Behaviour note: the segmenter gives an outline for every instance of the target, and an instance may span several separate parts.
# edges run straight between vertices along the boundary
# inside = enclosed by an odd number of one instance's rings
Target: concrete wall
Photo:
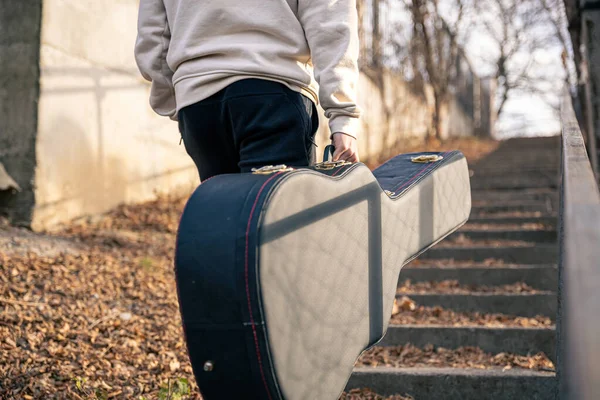
[[[17,1],[0,1],[0,163],[4,165],[7,173],[21,188],[20,193],[10,190],[0,191],[0,215],[7,215],[14,223],[26,225],[30,223],[32,207],[35,201],[33,181],[36,162],[35,155],[35,143],[37,128],[37,104],[38,96],[41,0],[21,0]]]
[[[138,0],[121,0],[108,3],[91,0],[44,0],[40,64],[41,72],[37,144],[36,203],[33,220],[34,229],[44,227],[82,215],[102,212],[120,203],[142,201],[154,197],[155,193],[192,189],[197,183],[197,173],[180,142],[176,122],[155,115],[148,105],[149,85],[139,76],[133,56]]]
[[[425,138],[432,128],[432,114],[434,110],[433,99],[433,93],[430,88],[426,88],[426,96],[419,95],[417,90],[412,90],[409,84],[398,76],[386,71],[378,77],[372,72],[366,71],[360,75],[359,90],[359,100],[364,112],[361,121],[362,129],[360,135],[359,150],[362,160],[377,157],[382,154],[386,154],[396,143],[417,138]],[[473,117],[464,109],[456,98],[452,98],[448,108],[445,112],[445,120],[443,138],[466,136],[473,136],[475,131]],[[321,150],[328,142],[329,130],[321,109],[321,124],[317,142]],[[376,82],[381,79],[380,84]]]
[[[388,72],[383,73],[378,79],[382,80],[377,83],[373,73],[366,71],[360,75],[359,88],[359,102],[364,111],[361,120],[361,126],[359,146],[359,153],[362,159],[367,159],[378,156],[387,151],[397,142],[417,137],[425,137],[428,133],[431,121],[430,110],[425,98],[419,96],[412,91],[407,83],[398,77]],[[327,124],[327,120],[321,115],[321,124],[317,142],[321,150],[327,144],[330,133]]]
[[[363,111],[360,134],[359,151],[361,158],[366,159],[379,155],[398,141],[403,139],[417,136],[424,137],[427,133],[429,118],[427,106],[424,100],[419,98],[411,92],[405,82],[389,73],[383,74],[382,86],[385,90],[380,90],[379,85],[365,73],[361,73],[359,84],[359,101]],[[327,143],[330,134],[326,118],[322,117],[317,142],[321,150]]]

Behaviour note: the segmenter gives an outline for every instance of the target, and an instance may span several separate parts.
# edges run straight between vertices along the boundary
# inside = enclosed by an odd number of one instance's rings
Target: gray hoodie
[[[326,113],[332,134],[340,131],[356,137],[360,110],[356,102],[358,79],[358,45],[356,0],[140,0],[138,34],[134,54],[143,77],[152,82],[150,105],[159,114],[176,119],[180,108],[199,102],[238,80],[249,78],[258,78],[280,82],[312,99],[316,103],[320,102]]]

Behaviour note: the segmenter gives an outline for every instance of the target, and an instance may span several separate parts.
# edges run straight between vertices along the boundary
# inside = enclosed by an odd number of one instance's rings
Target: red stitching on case
[[[333,177],[335,176],[344,169],[345,169],[345,166],[341,166],[343,167],[339,167],[337,171],[330,176]]]
[[[245,240],[245,281],[248,307],[250,316],[250,321],[252,328],[261,377],[268,397],[271,400],[272,398],[267,384],[266,379],[262,365],[261,355],[253,315],[249,287],[249,279],[248,274],[249,262],[248,258],[249,246],[249,237],[252,218],[261,194],[267,184],[282,172],[280,172],[275,174],[265,181],[259,190],[256,197],[249,216],[246,233]],[[412,182],[426,170],[433,167],[435,163],[426,166],[418,172],[408,181],[393,191],[396,191],[406,186]],[[345,168],[341,167],[333,174],[330,176],[334,176]],[[449,154],[446,151],[442,156]]]
[[[248,259],[249,245],[249,237],[252,218],[260,196],[266,185],[278,175],[283,172],[280,172],[275,174],[265,181],[259,190],[249,216],[246,233],[245,240],[245,280],[247,299],[250,318],[256,349],[256,351],[261,377],[269,399],[272,399],[266,380],[266,378],[262,367],[262,363],[260,351],[252,310],[249,287],[248,274],[249,263]]]

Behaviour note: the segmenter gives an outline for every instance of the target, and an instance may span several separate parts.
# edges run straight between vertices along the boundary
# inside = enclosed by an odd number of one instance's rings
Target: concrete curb
[[[469,285],[480,285],[497,286],[519,282],[523,282],[536,289],[543,290],[557,290],[558,286],[558,274],[556,265],[524,265],[522,266],[490,267],[446,267],[442,268],[431,266],[432,267],[420,266],[415,268],[405,267],[401,270],[399,282],[400,283],[409,278],[412,282],[437,282],[447,280],[457,280],[460,284]]]
[[[530,400],[546,400],[554,398],[557,386],[556,378],[554,373],[512,369],[507,371],[497,370],[438,368],[389,368],[356,368],[349,380],[346,389],[361,388],[369,388],[382,395],[387,396],[395,394],[410,394],[417,400],[480,400],[484,399],[505,400],[525,399]]]
[[[507,327],[503,328],[479,326],[465,327],[458,327],[423,325],[390,325],[386,334],[378,346],[395,346],[410,343],[418,347],[423,347],[429,344],[439,347],[454,349],[459,347],[468,346],[478,347],[486,352],[495,354],[506,352],[524,355],[543,352],[555,362],[556,338],[555,328],[529,328]]]
[[[510,315],[529,317],[533,317],[537,315],[542,315],[547,316],[554,320],[556,316],[557,308],[557,298],[555,293],[549,292],[543,292],[534,294],[492,294],[482,293],[460,294],[399,294],[397,297],[407,296],[421,306],[433,307],[437,306],[456,311],[461,312],[500,313]]]

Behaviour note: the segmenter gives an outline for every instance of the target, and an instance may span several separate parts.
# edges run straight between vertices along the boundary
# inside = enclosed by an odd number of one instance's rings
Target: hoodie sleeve
[[[326,115],[329,119],[331,133],[342,132],[357,138],[361,111],[357,104],[357,88],[359,75],[358,68],[358,21],[356,5],[356,0],[298,0],[298,17],[304,29],[306,38],[308,42],[314,67],[315,78],[319,84],[319,98]]]
[[[171,35],[163,0],[140,0],[138,19],[138,33],[135,48],[135,57],[137,65],[143,77],[151,83],[150,105],[154,111],[160,115],[168,116],[175,120],[177,119],[175,94],[172,80],[173,72],[167,64],[166,58],[169,46]]]

